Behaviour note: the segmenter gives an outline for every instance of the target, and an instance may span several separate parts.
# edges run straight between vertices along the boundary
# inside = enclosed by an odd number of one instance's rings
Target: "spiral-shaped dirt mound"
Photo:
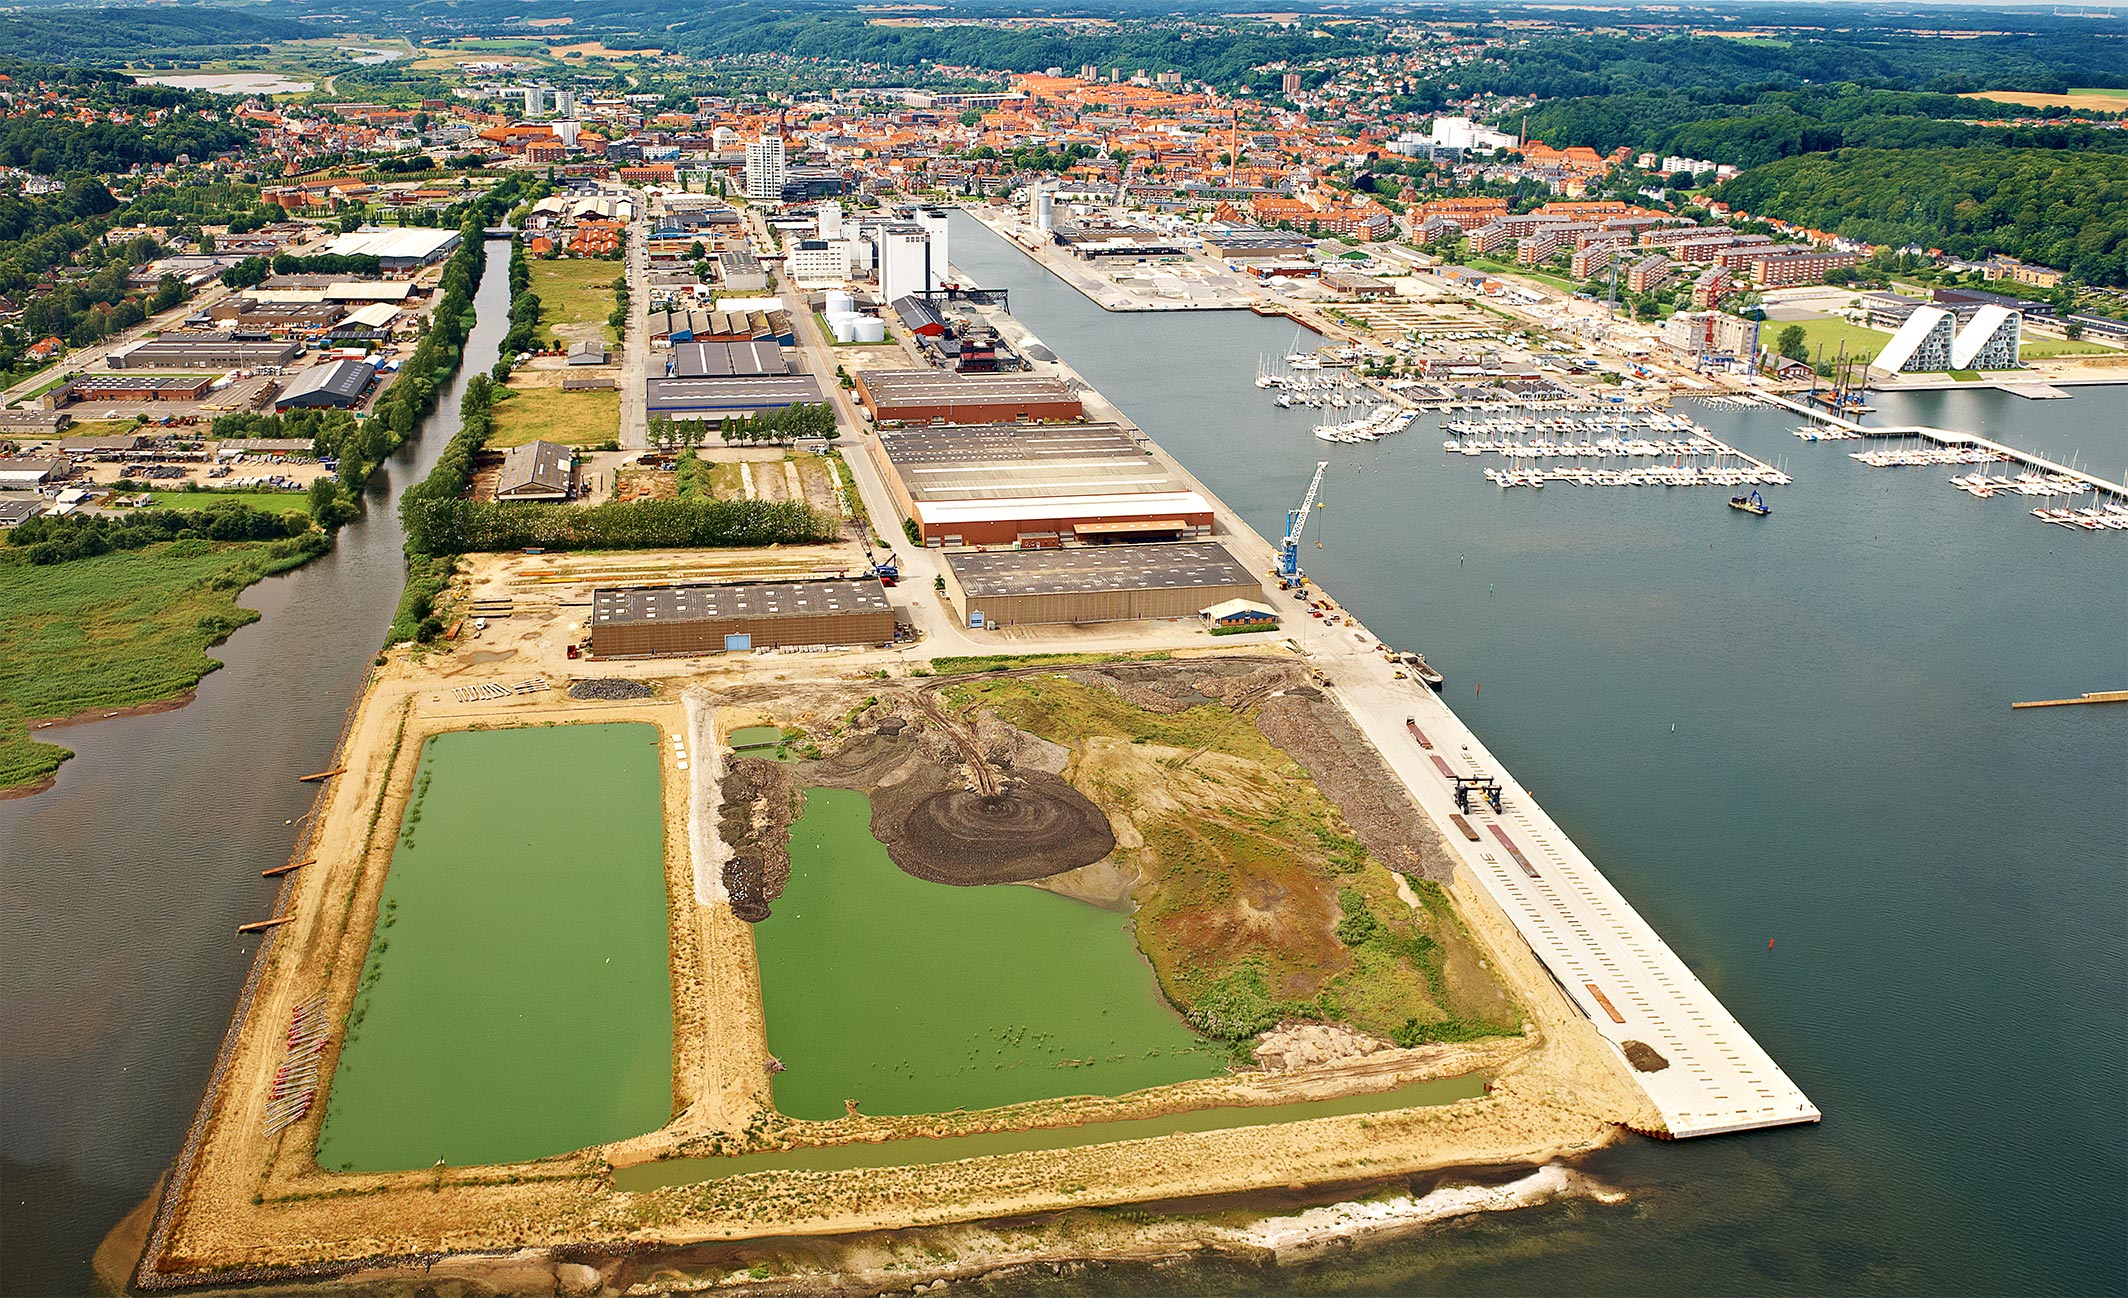
[[[929,881],[958,885],[1022,882],[1049,877],[1100,860],[1114,848],[1115,840],[1107,818],[1101,809],[1058,777],[1027,772],[996,796],[965,789],[949,789],[928,794],[913,804],[888,840],[891,858],[906,872]]]

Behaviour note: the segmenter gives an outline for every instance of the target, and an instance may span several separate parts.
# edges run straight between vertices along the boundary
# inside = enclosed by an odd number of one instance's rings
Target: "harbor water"
[[[1239,313],[1107,314],[969,217],[954,216],[955,263],[978,284],[1010,289],[1013,314],[1265,535],[1277,535],[1319,459],[1332,463],[1302,561],[1378,637],[1443,669],[1448,700],[1827,1115],[1822,1126],[1670,1144],[1633,1139],[1588,1161],[1588,1169],[1631,1194],[1625,1207],[1573,1204],[1508,1213],[1273,1276],[1214,1267],[1198,1276],[1204,1291],[2099,1293],[2128,1289],[2128,1240],[2119,1188],[2128,1172],[2128,908],[2120,903],[2128,797],[2128,707],[2010,710],[2010,703],[2128,685],[2128,550],[2119,534],[2074,532],[2033,519],[2027,497],[1970,498],[1946,483],[1960,468],[1874,469],[1847,458],[1865,442],[1799,442],[1792,413],[1680,402],[1720,438],[1795,475],[1764,519],[1729,509],[1722,487],[1498,489],[1480,475],[1500,458],[1445,455],[1434,415],[1379,443],[1329,446],[1309,434],[1326,412],[1275,408],[1253,377],[1294,343],[1292,323]],[[1963,392],[1880,397],[1877,421],[1961,427],[2117,474],[2128,461],[2128,388],[2106,386],[2057,401]]]
[[[277,886],[258,871],[285,862],[317,789],[294,776],[325,769],[365,668],[385,634],[405,582],[398,494],[425,475],[454,431],[465,378],[494,364],[508,309],[508,242],[490,240],[464,365],[419,433],[373,476],[364,516],[341,531],[333,551],[303,568],[249,587],[238,600],[265,615],[210,652],[228,665],[203,679],[192,703],[175,710],[56,731],[76,756],[61,767],[55,788],[30,798],[0,801],[0,1157],[0,1293],[29,1295],[86,1294],[91,1256],[101,1238],[148,1193],[177,1152],[224,1034],[257,939],[236,940],[235,925],[265,917]]]

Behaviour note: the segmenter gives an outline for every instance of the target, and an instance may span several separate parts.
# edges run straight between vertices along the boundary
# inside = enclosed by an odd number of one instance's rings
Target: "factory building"
[[[873,645],[890,643],[895,637],[895,618],[878,579],[825,579],[793,582],[712,584],[595,590],[590,625],[590,649],[598,657],[637,657],[704,654],[790,646]]]
[[[790,367],[780,347],[772,341],[750,341],[746,342],[686,342],[673,345],[669,377],[685,378],[769,375],[788,375]]]
[[[1135,438],[1116,425],[924,427],[885,431],[869,447],[900,510],[926,546],[1010,546],[1050,549],[1065,545],[1202,539],[1213,532],[1212,503],[1158,463]]]
[[[209,377],[105,374],[80,376],[45,394],[41,401],[46,409],[56,409],[72,401],[103,401],[133,403],[162,401],[195,402],[206,399],[215,381]]]
[[[458,230],[420,227],[387,228],[366,227],[340,236],[325,250],[333,256],[377,256],[381,272],[406,272],[444,260],[461,244],[462,238]]]
[[[138,342],[108,353],[107,364],[110,369],[256,369],[287,366],[301,352],[300,344],[286,340],[239,340],[227,334],[214,333],[175,332]]]
[[[349,359],[315,366],[296,375],[274,401],[276,411],[302,408],[324,408],[353,409],[359,405],[376,372],[368,362]]]
[[[1016,421],[1067,421],[1081,419],[1084,407],[1076,393],[1059,379],[1024,374],[966,373],[931,370],[858,371],[855,376],[856,395],[877,423],[929,423],[937,419],[951,424],[985,424]]]
[[[1235,601],[1261,601],[1263,583],[1216,541],[1104,545],[1077,548],[956,552],[946,557],[947,595],[967,626],[979,627],[1197,617],[1205,608]]]
[[[772,374],[768,375],[707,375],[699,377],[654,378],[646,381],[646,408],[648,415],[684,420],[718,419],[749,416],[755,412],[823,402],[827,399],[818,379],[809,374]]]

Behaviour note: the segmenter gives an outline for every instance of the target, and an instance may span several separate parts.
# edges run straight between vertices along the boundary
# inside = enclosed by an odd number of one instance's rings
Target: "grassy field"
[[[601,445],[618,437],[619,393],[611,390],[567,392],[557,387],[508,388],[508,398],[493,405],[494,431],[487,445],[492,449],[514,447],[539,439],[577,447]]]
[[[1792,325],[1800,326],[1804,331],[1808,349],[1805,358],[1814,362],[1821,357],[1830,362],[1837,354],[1844,343],[1848,358],[1873,359],[1891,339],[1891,333],[1855,325],[1835,317],[1819,317],[1805,320],[1767,320],[1760,323],[1760,344],[1762,348],[1773,349],[1782,332]]]
[[[530,290],[541,299],[540,323],[543,330],[576,341],[600,337],[611,344],[617,340],[608,320],[616,302],[612,281],[624,271],[621,263],[592,259],[533,260]]]
[[[61,747],[32,740],[24,721],[134,705],[178,695],[221,664],[204,651],[259,615],[235,604],[236,592],[284,563],[272,559],[273,543],[222,544],[188,539],[49,566],[0,562],[0,606],[9,612],[0,622],[0,788],[32,783],[55,771],[70,753]]]
[[[1051,676],[973,680],[944,691],[951,703],[993,708],[1010,723],[1074,750],[1068,778],[1116,821],[1128,821],[1142,846],[1118,851],[1136,870],[1134,931],[1168,998],[1201,1030],[1229,1040],[1241,1040],[1288,1016],[1342,1022],[1405,1045],[1513,1032],[1519,1013],[1483,966],[1444,893],[1423,879],[1405,881],[1420,903],[1415,909],[1399,893],[1397,879],[1362,846],[1305,770],[1256,728],[1256,712],[1206,704],[1167,714],[1141,709],[1108,691]]]
[[[2020,358],[2026,361],[2064,356],[2087,355],[2124,355],[2121,349],[2108,347],[2085,340],[2072,340],[2054,337],[2035,337],[2027,335],[2020,347]]]
[[[1818,360],[1821,346],[1824,359],[1831,360],[1844,342],[1849,357],[1873,358],[1892,337],[1891,333],[1855,325],[1834,316],[1794,321],[1767,320],[1761,324],[1761,346],[1772,348],[1782,331],[1792,323],[1803,328],[1809,348],[1809,360]],[[2119,354],[2118,350],[2081,340],[2042,337],[2026,339],[2020,346],[2020,358],[2027,361],[2074,355]]]
[[[1505,261],[1486,256],[1472,255],[1466,258],[1465,264],[1470,268],[1505,276],[1518,276],[1541,282],[1567,293],[1580,292],[1581,284],[1564,275],[1520,266],[1512,261]]]

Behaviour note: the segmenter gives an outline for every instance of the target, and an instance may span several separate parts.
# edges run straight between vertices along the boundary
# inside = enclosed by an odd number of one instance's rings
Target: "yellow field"
[[[587,41],[570,44],[550,46],[548,52],[553,57],[562,58],[574,55],[590,58],[601,58],[618,59],[661,56],[664,51],[654,48],[632,49],[617,49],[608,47],[600,41]]]
[[[588,391],[566,392],[558,387],[509,388],[509,397],[493,406],[495,430],[487,445],[491,449],[514,447],[539,439],[571,446],[596,446],[618,437],[619,397],[618,391]]]
[[[1963,98],[1982,99],[2034,108],[2062,107],[2085,111],[2115,112],[2128,111],[2128,89],[2086,88],[2073,88],[2066,94],[2060,95],[2012,91],[1981,92],[1964,94]]]
[[[540,298],[542,326],[566,342],[601,339],[609,343],[617,341],[608,321],[616,301],[611,282],[622,273],[622,263],[593,259],[533,260],[530,290]]]

